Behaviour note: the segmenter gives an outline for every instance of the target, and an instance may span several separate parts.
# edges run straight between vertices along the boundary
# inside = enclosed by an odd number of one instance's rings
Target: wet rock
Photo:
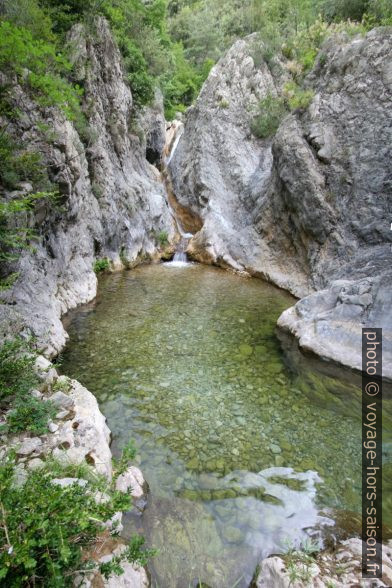
[[[253,347],[251,345],[247,344],[241,344],[239,347],[239,354],[247,356],[252,355],[253,351]]]

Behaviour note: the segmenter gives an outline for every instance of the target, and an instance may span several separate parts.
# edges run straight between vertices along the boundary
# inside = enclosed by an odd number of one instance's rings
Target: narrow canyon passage
[[[180,267],[162,263],[102,277],[97,300],[69,314],[66,326],[71,338],[62,358],[62,372],[77,379],[96,395],[113,435],[113,448],[116,453],[132,438],[138,446],[137,460],[150,486],[149,502],[142,516],[129,515],[125,532],[142,531],[159,552],[150,565],[154,586],[188,588],[198,579],[213,588],[249,585],[257,563],[271,553],[281,552],[287,545],[332,526],[338,511],[360,513],[361,456],[360,389],[354,384],[345,384],[338,372],[331,378],[318,372],[312,365],[288,365],[276,334],[276,317],[294,302],[290,295],[258,279],[247,279],[219,269],[195,264]],[[385,445],[390,440],[391,406],[385,401]],[[385,524],[387,517],[389,497],[385,491]]]

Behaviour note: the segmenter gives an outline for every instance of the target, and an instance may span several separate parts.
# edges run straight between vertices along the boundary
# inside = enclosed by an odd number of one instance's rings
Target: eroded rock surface
[[[175,195],[180,204],[202,219],[203,228],[186,227],[195,233],[188,250],[196,259],[241,270],[266,278],[301,298],[309,296],[281,317],[279,325],[297,335],[301,344],[323,356],[359,369],[361,358],[361,326],[384,327],[384,374],[392,378],[392,314],[388,298],[391,280],[390,263],[392,236],[390,229],[392,184],[391,166],[392,122],[392,84],[390,58],[392,47],[392,29],[381,28],[354,39],[342,35],[327,41],[306,83],[316,92],[313,101],[305,111],[296,111],[284,119],[273,139],[258,140],[251,135],[250,126],[258,101],[268,94],[280,94],[286,77],[276,64],[271,68],[255,57],[255,36],[237,42],[211,72],[196,104],[188,114],[184,131],[170,166]]]

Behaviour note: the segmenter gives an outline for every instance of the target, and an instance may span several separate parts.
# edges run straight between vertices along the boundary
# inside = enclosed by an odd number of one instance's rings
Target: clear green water
[[[291,360],[290,368],[286,363],[274,327],[281,312],[295,302],[291,296],[257,279],[245,279],[219,269],[196,265],[181,268],[153,265],[102,278],[97,300],[71,314],[66,325],[71,339],[63,357],[63,372],[80,380],[96,395],[113,433],[113,447],[116,452],[132,437],[140,451],[137,459],[152,490],[144,515],[129,517],[127,531],[141,530],[159,553],[150,567],[155,585],[164,588],[187,588],[198,579],[213,587],[247,586],[261,557],[283,550],[287,540],[299,541],[310,529],[332,523],[331,509],[360,512],[360,465],[361,461],[360,392],[358,386],[318,372],[314,367]],[[384,424],[388,430],[390,410],[385,412]],[[391,512],[389,499],[384,493],[386,512]]]

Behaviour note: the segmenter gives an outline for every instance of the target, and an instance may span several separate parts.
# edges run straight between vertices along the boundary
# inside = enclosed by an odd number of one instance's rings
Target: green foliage
[[[100,569],[101,574],[107,579],[112,574],[120,575],[123,571],[121,564],[125,561],[131,562],[143,567],[147,565],[148,561],[157,553],[155,549],[144,549],[145,539],[141,536],[133,536],[131,539],[126,549],[120,555],[113,558],[110,562],[101,564]]]
[[[130,464],[135,457],[136,453],[136,449],[133,441],[131,439],[123,449],[120,457],[118,460],[114,459],[113,462],[114,477],[116,478],[125,472],[128,468]]]
[[[6,189],[16,189],[21,181],[27,181],[31,183],[35,189],[39,189],[44,190],[49,188],[50,184],[46,170],[43,164],[41,155],[37,152],[25,148],[21,148],[4,130],[0,135],[0,182]]]
[[[330,22],[334,21],[351,20],[359,22],[361,21],[367,9],[369,2],[368,0],[323,0],[321,7],[321,11],[324,17]]]
[[[219,108],[226,109],[230,106],[229,102],[227,100],[223,99],[221,100],[220,100],[218,104]]]
[[[288,543],[288,550],[284,557],[287,568],[289,574],[290,584],[294,585],[301,582],[309,586],[312,580],[311,567],[315,562],[315,559],[321,548],[319,543],[314,542],[312,539],[306,539],[297,549]]]
[[[42,434],[46,432],[49,419],[54,416],[55,411],[51,403],[31,396],[30,391],[39,383],[39,379],[34,370],[35,355],[32,343],[21,338],[17,338],[11,341],[6,341],[0,348],[0,408],[3,412],[7,410],[5,430],[12,433],[23,431],[29,431],[35,434]]]
[[[2,279],[0,279],[0,292],[7,290],[12,287],[14,283],[15,283],[19,276],[19,272],[13,272],[6,277]]]
[[[71,390],[71,381],[70,379],[63,376],[63,377],[60,378],[56,380],[52,387],[52,391],[55,392],[62,392],[66,394],[67,393]]]
[[[47,433],[48,429],[48,422],[56,415],[56,409],[50,401],[45,401],[36,398],[30,395],[16,398],[12,404],[12,409],[7,413],[5,430],[11,433],[15,433],[28,431],[36,435],[41,435]]]
[[[94,12],[95,9],[98,8],[100,3],[95,0],[41,0],[41,5],[46,9],[46,13],[49,15],[53,25],[53,30],[57,35],[62,35],[68,31],[75,23],[79,22],[90,13]]]
[[[34,231],[26,226],[26,214],[34,209],[35,204],[38,200],[47,199],[54,201],[57,199],[57,193],[53,192],[41,192],[19,197],[3,202],[0,201],[0,261],[12,261],[17,259],[21,250],[29,246],[29,242],[35,235]],[[21,227],[17,224],[19,219],[21,219]]]
[[[103,188],[102,187],[97,181],[93,181],[91,184],[91,188],[94,195],[97,199],[101,198],[103,196],[104,192]]]
[[[109,269],[110,266],[109,261],[107,258],[101,258],[103,259],[98,259],[94,262],[93,267],[95,273],[98,274],[103,272]]]
[[[19,337],[13,340],[4,342],[0,348],[0,409],[8,408],[11,401],[14,398],[27,396],[32,388],[38,384],[39,379],[34,370],[35,358],[34,350],[32,341],[23,339]]]
[[[363,23],[367,30],[372,28],[377,25],[392,26],[392,2],[389,0],[369,0],[367,7],[366,13],[364,14]]]
[[[53,478],[72,477],[81,473],[80,468],[64,468],[57,464],[49,463],[43,468],[31,472],[22,486],[14,486],[15,461],[9,456],[0,465],[0,510],[1,514],[0,537],[3,548],[0,555],[0,579],[3,585],[14,587],[33,585],[38,587],[51,586],[58,588],[72,586],[75,572],[81,572],[99,568],[98,564],[83,557],[83,552],[99,540],[104,522],[112,518],[116,512],[129,510],[131,506],[130,496],[115,491],[113,485],[85,468],[83,478],[88,482],[84,485],[76,482],[65,488],[52,482]],[[122,572],[121,562],[125,560],[143,565],[153,553],[151,550],[142,551],[143,540],[135,537],[120,558],[116,558],[111,562],[100,567],[105,576]],[[108,497],[107,501],[96,501],[97,492],[102,492]]]
[[[58,106],[70,119],[75,119],[80,112],[79,101],[82,91],[78,86],[73,87],[61,76],[70,71],[71,66],[63,56],[57,53],[55,44],[35,39],[29,30],[15,26],[10,21],[1,21],[0,26],[0,69],[11,79],[15,80],[32,93],[35,101],[42,106]],[[7,96],[3,93],[3,100],[7,101]],[[12,93],[12,84],[7,90]]]
[[[160,246],[163,247],[167,245],[168,245],[169,241],[168,236],[168,232],[165,230],[161,230],[160,232],[156,233],[156,238]]]
[[[293,81],[287,83],[284,88],[284,95],[286,103],[291,111],[299,109],[300,110],[305,110],[309,106],[313,99],[314,95],[314,91],[310,89],[307,90],[300,87],[297,83]]]
[[[19,28],[28,29],[32,35],[34,39],[47,41],[51,42],[55,40],[52,31],[52,23],[50,18],[39,5],[38,0],[2,0],[0,7],[0,14],[4,20],[8,20]]]
[[[284,100],[270,94],[260,102],[259,109],[259,113],[254,118],[251,124],[251,129],[254,135],[259,138],[267,138],[275,134],[283,118],[287,112]]]

